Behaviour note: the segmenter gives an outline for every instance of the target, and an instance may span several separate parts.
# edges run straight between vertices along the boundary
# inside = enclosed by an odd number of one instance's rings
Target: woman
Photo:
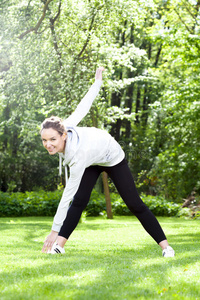
[[[52,229],[45,241],[42,251],[53,254],[60,253],[65,253],[64,246],[70,235],[76,227],[83,211],[87,205],[93,188],[101,172],[106,171],[117,188],[120,195],[130,210],[139,220],[145,229],[159,245],[162,249],[163,256],[168,257],[174,256],[174,251],[169,245],[165,235],[160,225],[155,217],[138,195],[131,173],[126,161],[124,152],[118,143],[105,131],[96,128],[80,127],[75,127],[88,112],[93,102],[99,91],[102,81],[102,73],[104,69],[102,67],[97,69],[95,77],[95,82],[91,87],[86,95],[79,104],[74,112],[69,118],[64,121],[56,117],[47,118],[42,124],[41,129],[41,137],[44,146],[51,156],[59,152],[60,160],[60,171],[63,158],[63,165],[69,167],[70,175],[69,179],[66,181],[66,185],[54,219]],[[68,204],[72,201],[71,205]]]

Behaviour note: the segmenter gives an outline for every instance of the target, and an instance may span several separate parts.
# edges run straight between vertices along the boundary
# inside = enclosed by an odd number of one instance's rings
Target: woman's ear
[[[66,141],[67,135],[67,133],[65,131],[62,136],[64,141],[65,139]]]

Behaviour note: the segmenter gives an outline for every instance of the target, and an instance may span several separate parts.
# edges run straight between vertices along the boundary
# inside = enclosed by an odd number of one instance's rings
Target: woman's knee
[[[134,201],[132,202],[127,204],[127,206],[133,214],[138,215],[136,214],[141,214],[148,210],[148,208],[145,204],[145,203],[141,201],[136,203],[134,203]]]
[[[89,198],[78,196],[77,195],[75,196],[74,197],[72,204],[73,207],[83,208],[84,209],[87,205],[89,201]]]

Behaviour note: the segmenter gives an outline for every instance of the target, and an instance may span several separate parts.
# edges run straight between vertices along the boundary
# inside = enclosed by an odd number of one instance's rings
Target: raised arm
[[[105,70],[103,69],[105,68],[101,67],[96,70],[95,79],[95,83],[92,85],[87,93],[78,105],[75,111],[65,120],[64,121],[64,125],[67,126],[76,126],[86,115],[89,111],[94,100],[98,94],[102,83],[102,72]]]

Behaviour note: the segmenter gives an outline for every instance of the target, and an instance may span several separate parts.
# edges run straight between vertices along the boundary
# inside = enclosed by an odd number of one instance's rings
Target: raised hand
[[[96,79],[102,80],[102,72],[105,70],[104,67],[100,67],[98,68],[97,68],[95,76],[95,80]]]

